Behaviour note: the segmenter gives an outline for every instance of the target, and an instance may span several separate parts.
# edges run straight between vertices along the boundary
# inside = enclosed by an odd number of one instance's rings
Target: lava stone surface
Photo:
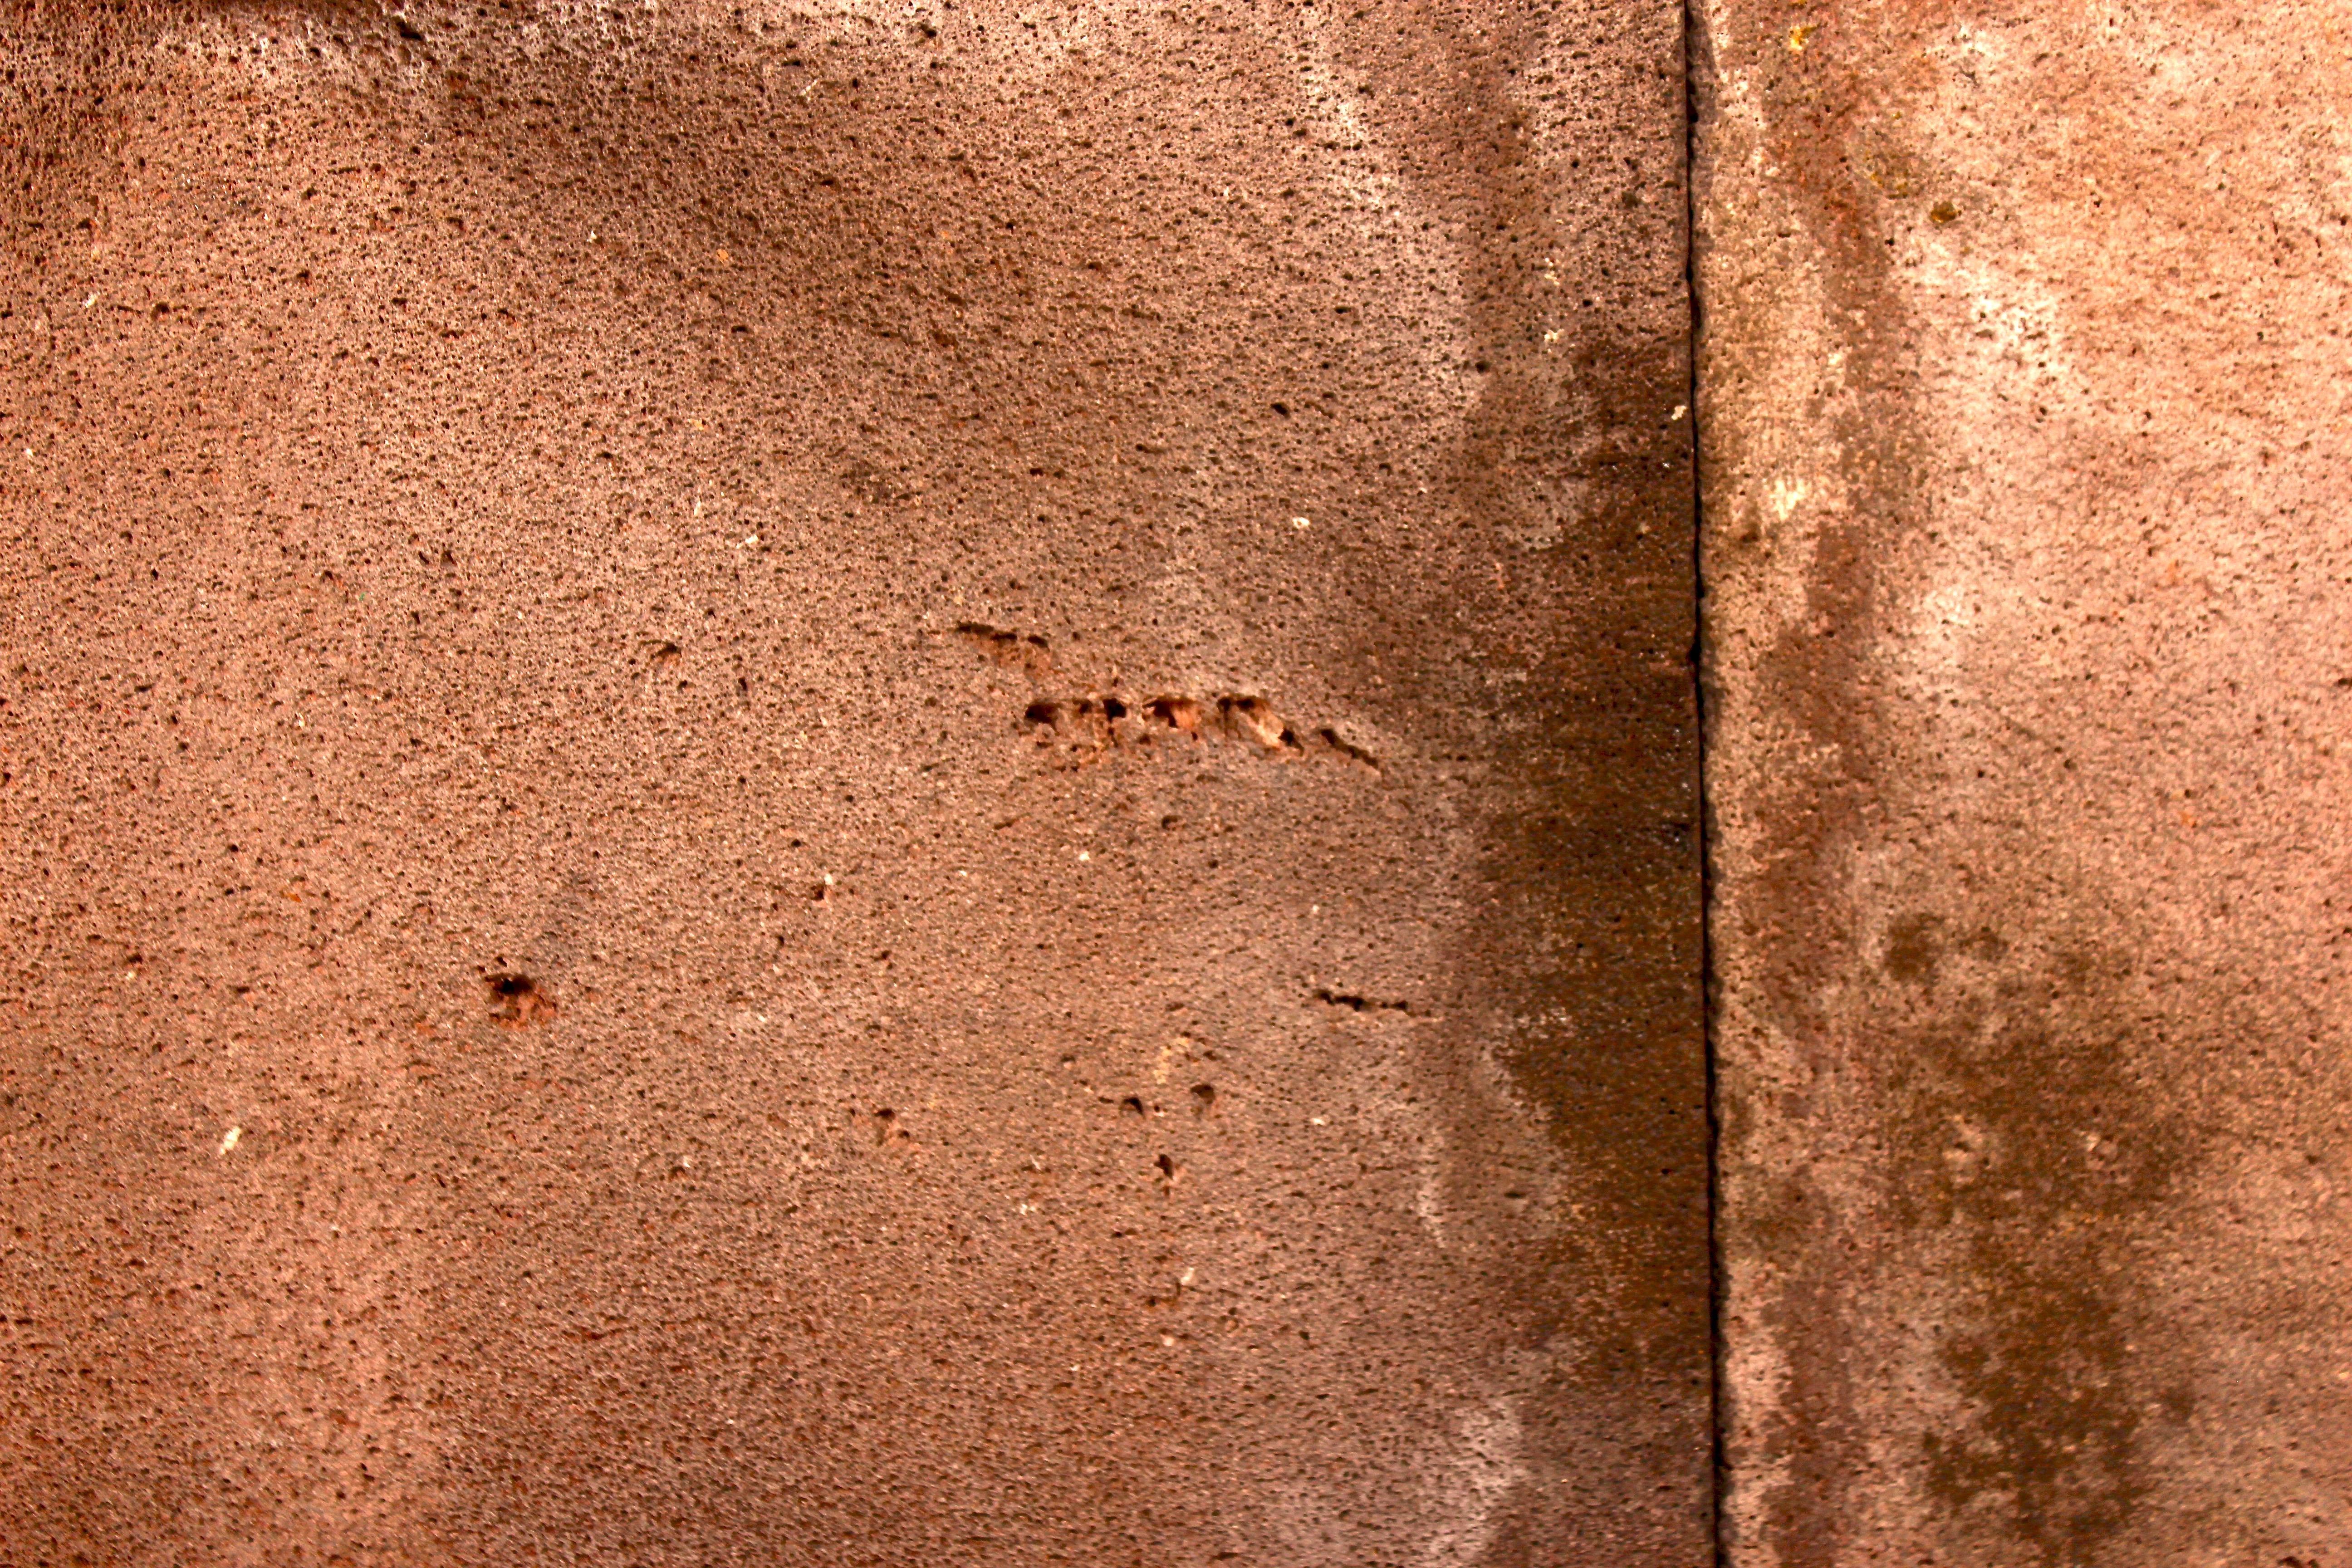
[[[1698,1564],[1710,1552],[1707,1281],[1682,34],[1673,5],[780,4],[32,5],[0,26],[0,1560],[14,1563]]]
[[[1709,0],[1697,16],[1699,286],[1716,1036],[1720,1079],[1727,1560],[1741,1568],[1937,1564],[2014,1568],[2330,1568],[2352,1561],[2352,1364],[2347,1359],[2352,1035],[2345,981],[2352,787],[2352,71],[2340,6],[1866,2],[1834,7]]]

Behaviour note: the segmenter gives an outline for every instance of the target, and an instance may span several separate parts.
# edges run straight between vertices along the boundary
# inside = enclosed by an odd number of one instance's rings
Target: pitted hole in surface
[[[1392,1012],[1410,1015],[1412,1011],[1411,1003],[1402,1000],[1385,1000],[1370,998],[1360,994],[1339,992],[1328,987],[1317,987],[1313,993],[1314,999],[1326,1005],[1359,1013],[1374,1012]]]
[[[1125,744],[1149,745],[1168,735],[1242,742],[1269,755],[1314,753],[1355,763],[1379,773],[1381,764],[1371,752],[1345,739],[1335,725],[1298,726],[1286,721],[1266,698],[1251,692],[1226,692],[1205,698],[1164,692],[1138,700],[1120,692],[1088,689],[1081,692],[1036,694],[1024,705],[1016,728],[1049,749],[1058,740],[1068,740],[1067,752],[1090,754]],[[968,620],[958,624],[957,633],[978,647],[993,663],[1021,669],[1041,686],[1054,674],[1045,637],[1021,633]]]
[[[1190,735],[1200,733],[1200,709],[1197,703],[1187,698],[1161,696],[1149,700],[1143,706],[1142,713],[1149,722]]]
[[[1140,1117],[1146,1114],[1146,1109],[1141,1099],[1137,1096],[1128,1096],[1120,1103],[1122,1114],[1131,1114]]]
[[[1081,695],[1039,697],[1024,704],[1015,727],[1048,749],[1063,742],[1062,752],[1085,758],[1121,746],[1150,747],[1181,736],[1196,742],[1239,742],[1266,756],[1312,756],[1353,763],[1379,774],[1381,763],[1372,752],[1346,740],[1333,725],[1303,730],[1285,721],[1268,700],[1252,694],[1225,693],[1208,700],[1164,694],[1136,701],[1121,694],[1091,692]]]
[[[492,1016],[507,1026],[520,1028],[555,1016],[559,1008],[532,977],[514,973],[499,973],[486,977]]]
[[[1331,726],[1323,726],[1314,731],[1315,739],[1327,748],[1351,761],[1379,773],[1381,764],[1373,753],[1347,741]]]
[[[1213,1084],[1203,1082],[1193,1086],[1191,1090],[1196,1115],[1207,1116],[1214,1110],[1218,1092]]]
[[[1221,728],[1236,738],[1248,741],[1269,752],[1299,749],[1294,732],[1286,726],[1268,702],[1257,696],[1229,694],[1217,699],[1217,710]]]

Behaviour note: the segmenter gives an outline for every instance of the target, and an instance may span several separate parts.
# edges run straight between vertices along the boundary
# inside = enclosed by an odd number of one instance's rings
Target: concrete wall
[[[2352,31],[2330,5],[1707,4],[1701,9],[1701,358],[1721,1145],[1729,1561],[1739,1563],[2336,1564],[2352,1552],[2352,1360],[2347,1353],[2346,957],[2352,466],[2347,327],[2352,255]]]

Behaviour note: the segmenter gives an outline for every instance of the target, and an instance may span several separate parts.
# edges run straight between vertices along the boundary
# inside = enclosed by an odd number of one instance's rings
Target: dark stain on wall
[[[1856,1562],[1877,1549],[1864,1499],[1918,1486],[1942,1512],[1949,1538],[2074,1566],[2101,1561],[2145,1496],[2149,1374],[2133,1362],[2150,1225],[2198,1152],[2170,1087],[2176,1054],[2128,957],[2134,927],[2122,901],[2087,885],[2054,900],[2010,871],[2043,855],[2030,828],[1979,827],[1983,873],[1943,911],[1912,911],[1881,927],[1859,879],[1946,811],[1947,765],[1896,685],[1908,584],[1938,547],[1927,531],[1939,456],[1920,409],[1926,328],[1912,316],[1894,247],[1924,209],[1917,161],[1904,146],[1907,81],[1932,69],[1924,49],[1958,14],[1908,0],[1816,16],[1758,11],[1709,80],[1736,67],[1766,119],[1763,146],[1801,228],[1788,260],[1819,293],[1822,352],[1843,355],[1810,412],[1833,437],[1836,500],[1808,508],[1803,542],[1721,531],[1710,544],[1717,579],[1757,572],[1775,547],[1812,551],[1802,610],[1752,655],[1750,703],[1788,733],[1742,741],[1733,792],[1755,837],[1735,902],[1739,924],[1716,935],[1755,979],[1746,1002],[1773,1032],[1769,1078],[1802,1086],[1725,1108],[1725,1166],[1806,1148],[1836,1152],[1741,1183],[1748,1200],[1725,1218],[1727,1259],[1767,1279],[1737,1330],[1771,1342],[1786,1380],[1742,1466],[1762,1479],[1756,1545],[1789,1563]],[[1743,443],[1752,322],[1770,317],[1761,295],[1702,303],[1713,333],[1709,491],[1761,484]],[[1937,1364],[1963,1417],[1904,1437],[1920,1446],[1901,1478],[1874,1474],[1903,1370],[1880,1359],[1904,1322],[1937,1317]],[[2104,1121],[2120,1141],[2084,1145],[2081,1130]],[[2051,942],[2055,929],[2083,933],[2071,948]]]
[[[2137,978],[2132,956],[2087,940],[2019,952],[1990,925],[1958,930],[1930,915],[1899,921],[1887,942],[1885,970],[1912,992],[1885,1089],[1893,1108],[1892,1216],[1909,1231],[1959,1237],[1962,1250],[1951,1276],[1958,1311],[1945,1319],[1939,1357],[1974,1418],[1965,1426],[1922,1434],[1929,1489],[1957,1520],[1992,1505],[2009,1534],[2049,1563],[2088,1564],[2126,1528],[2151,1489],[2138,1447],[2148,1392],[2136,1341],[2164,1334],[2123,1289],[2157,1219],[2193,1170],[2202,1147],[2193,1125],[2147,1087],[2149,1058],[2161,1047],[2160,1027],[2131,1002]],[[2187,1394],[2165,1391],[2166,1420],[2189,1415]]]

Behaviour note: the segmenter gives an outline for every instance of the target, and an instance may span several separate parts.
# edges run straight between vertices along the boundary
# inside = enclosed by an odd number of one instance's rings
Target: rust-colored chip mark
[[[1380,760],[1370,751],[1346,740],[1329,724],[1305,731],[1286,721],[1265,697],[1242,691],[1201,697],[1165,692],[1140,699],[1092,689],[1076,695],[1038,694],[1024,705],[1017,726],[1045,746],[1061,741],[1082,760],[1123,744],[1146,745],[1168,736],[1243,742],[1268,755],[1319,753],[1381,772]],[[1047,639],[1039,634],[1013,632],[974,620],[959,623],[956,631],[999,665],[1022,670],[1040,688],[1055,674]]]
[[[1198,736],[1201,727],[1201,706],[1189,699],[1171,697],[1157,697],[1144,704],[1142,710],[1149,721],[1191,735]]]
[[[1218,698],[1217,708],[1223,729],[1270,751],[1301,749],[1295,733],[1282,722],[1269,703],[1255,696],[1228,695]]]
[[[488,978],[492,1016],[506,1027],[520,1028],[554,1017],[559,1010],[553,1001],[530,977],[517,973],[499,973]]]
[[[1038,699],[1024,705],[1019,726],[1044,745],[1067,742],[1071,750],[1089,755],[1124,745],[1147,746],[1166,740],[1243,742],[1265,755],[1318,755],[1351,762],[1378,773],[1381,766],[1372,752],[1342,739],[1334,728],[1326,725],[1304,731],[1284,721],[1265,699],[1248,694],[1224,694],[1207,700],[1164,694],[1136,701],[1119,696],[1093,693],[1076,697]]]

